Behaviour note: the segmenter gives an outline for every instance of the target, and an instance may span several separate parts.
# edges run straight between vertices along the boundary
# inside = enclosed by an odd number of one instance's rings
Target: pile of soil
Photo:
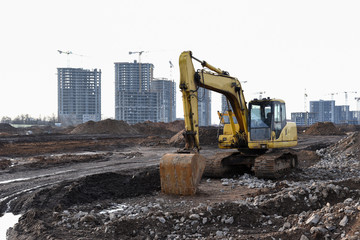
[[[339,130],[332,122],[318,122],[308,127],[310,128],[306,129],[304,134],[309,135],[343,135],[344,133]]]
[[[0,123],[0,133],[9,133],[14,134],[12,133],[17,133],[17,129],[10,125],[11,124],[5,123]]]
[[[167,123],[161,122],[154,122],[148,121],[140,123],[137,123],[131,126],[139,132],[143,134],[150,135],[167,135],[171,136],[185,128],[185,124],[183,120],[175,120],[177,121]]]
[[[167,135],[172,136],[173,134],[178,132],[185,128],[184,127],[184,121],[182,120],[178,120],[173,122],[168,123],[160,122],[154,122],[148,121],[132,125],[132,127],[138,131],[140,133],[148,135]]]
[[[127,134],[139,134],[138,131],[131,127],[130,125],[123,121],[119,120],[106,119],[98,122],[91,121],[85,122],[87,123],[80,124],[73,129],[70,133],[71,134],[112,134],[116,135]]]
[[[170,130],[171,131],[176,133],[184,129],[185,128],[185,124],[184,120],[178,120],[168,123],[165,124],[166,129]]]
[[[341,125],[336,125],[338,126],[340,131],[343,132],[351,132],[360,131],[360,125],[347,124],[343,124]]]
[[[200,145],[217,145],[218,143],[218,127],[214,127],[208,126],[210,127],[200,127],[199,130],[199,137]],[[186,130],[182,130],[169,139],[168,144],[175,147],[183,147],[185,144],[185,140],[183,134]]]
[[[338,142],[332,146],[330,146],[327,150],[327,152],[333,154],[331,155],[335,155],[342,154],[348,158],[353,158],[360,159],[360,133],[358,132],[354,132],[350,134],[347,137],[342,139]]]

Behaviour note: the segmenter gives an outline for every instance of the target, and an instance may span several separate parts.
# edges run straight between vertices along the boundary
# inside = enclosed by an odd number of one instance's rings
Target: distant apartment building
[[[336,124],[360,124],[360,111],[350,111],[350,105],[344,105],[336,106],[334,100],[320,100],[318,101],[310,101],[310,112],[306,114],[303,112],[299,112],[291,113],[291,120],[298,125],[310,125],[317,122],[332,122]]]
[[[159,106],[160,98],[158,93],[148,92],[119,91],[116,98],[117,98],[116,119],[125,121],[130,124],[133,124],[147,121],[158,122],[159,116]]]
[[[335,106],[335,116],[334,123],[339,124],[345,124],[349,123],[350,111],[350,109],[348,105],[343,105],[339,106]]]
[[[151,92],[151,84],[153,77],[153,71],[154,67],[153,64],[147,63],[139,63],[135,61],[133,63],[125,62],[115,62],[115,119],[125,121],[131,124],[147,121],[157,122],[159,118],[160,94],[156,92]]]
[[[304,126],[308,126],[313,124],[316,122],[317,116],[315,113],[310,112],[304,113],[306,112],[295,112],[291,113],[291,121],[296,123],[296,125]]]
[[[349,111],[349,119],[348,123],[351,124],[360,124],[360,111]]]
[[[151,83],[151,92],[155,92],[159,94],[159,117],[158,121],[161,122],[170,122],[175,121],[176,117],[176,89],[175,82],[164,78],[158,78],[153,80]]]
[[[229,107],[227,102],[226,96],[222,94],[221,97],[221,112],[223,113],[227,111],[230,106],[231,109],[230,103],[229,102]]]
[[[228,111],[229,108],[233,111],[232,107],[230,103],[231,102],[227,102],[226,96],[222,94],[221,97],[221,109],[222,113],[226,113],[224,112]]]
[[[153,72],[154,68],[153,64],[149,63],[141,63],[139,64],[136,60],[132,63],[126,62],[115,62],[115,84],[116,90],[122,91],[141,92],[146,92],[150,91],[150,87],[153,76]]]
[[[315,121],[318,122],[335,122],[335,101],[333,100],[320,100],[318,101],[310,101],[310,112],[314,113],[316,114],[316,118]]]
[[[198,91],[198,106],[199,122],[199,126],[210,126],[211,124],[211,91],[203,88],[200,88]]]
[[[86,122],[90,120],[95,121],[101,121],[101,70],[96,70],[98,69],[91,70],[79,68],[57,68],[58,84],[58,121],[64,125],[74,125]]]

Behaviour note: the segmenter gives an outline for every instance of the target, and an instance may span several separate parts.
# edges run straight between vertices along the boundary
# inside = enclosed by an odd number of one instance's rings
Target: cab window
[[[251,126],[252,128],[256,128],[271,127],[271,122],[272,118],[271,111],[271,105],[266,104],[263,104],[259,105],[251,105],[251,111],[250,109],[251,115],[250,114],[251,122]]]
[[[276,138],[278,138],[282,130],[286,124],[286,114],[285,105],[284,103],[276,102],[274,104],[274,130],[276,134]]]
[[[254,141],[261,140],[270,140],[271,136],[272,118],[272,111],[271,102],[267,101],[265,102],[261,102],[253,103],[249,105],[250,113],[250,139]]]

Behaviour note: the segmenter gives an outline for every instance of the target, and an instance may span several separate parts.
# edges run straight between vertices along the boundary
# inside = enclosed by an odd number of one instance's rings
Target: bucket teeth
[[[201,179],[205,166],[205,158],[199,154],[165,154],[160,161],[160,169],[161,191],[166,194],[185,195],[193,195],[196,193],[197,187]]]

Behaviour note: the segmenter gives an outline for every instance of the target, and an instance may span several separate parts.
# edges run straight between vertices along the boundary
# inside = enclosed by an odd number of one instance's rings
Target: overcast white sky
[[[182,51],[191,50],[195,56],[229,72],[233,76],[242,81],[248,81],[244,84],[245,96],[248,101],[257,96],[256,92],[265,91],[265,96],[281,98],[286,101],[289,117],[291,112],[304,111],[304,89],[307,88],[308,100],[331,99],[330,93],[358,91],[358,94],[349,93],[349,102],[352,110],[356,110],[355,96],[360,96],[360,1],[303,0],[299,1],[281,0],[273,1],[268,0],[250,1],[231,0],[227,1],[202,0],[162,1],[118,0],[92,1],[68,0],[39,1],[39,0],[0,1],[0,22],[1,26],[0,51],[0,116],[14,116],[27,113],[35,117],[57,114],[57,68],[67,66],[67,56],[58,54],[57,50],[69,51],[86,56],[69,55],[70,67],[97,68],[102,70],[102,118],[114,117],[114,62],[123,61],[132,61],[138,57],[127,53],[131,51],[150,51],[143,54],[142,62],[149,62],[155,65],[154,77],[171,77],[169,59],[176,65],[172,75],[179,83],[178,58]],[[220,98],[217,94],[213,99],[212,123],[218,123],[216,112],[220,107]],[[182,104],[179,91],[177,117],[182,117]],[[338,105],[344,104],[344,93],[335,96]]]

